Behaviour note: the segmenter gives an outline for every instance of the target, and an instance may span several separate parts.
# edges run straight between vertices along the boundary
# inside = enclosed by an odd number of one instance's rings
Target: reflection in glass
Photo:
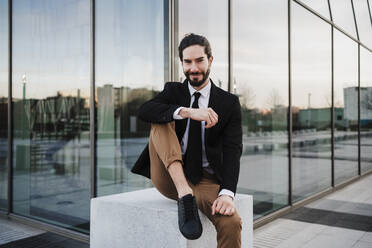
[[[225,90],[228,90],[228,0],[191,0],[183,1],[179,1],[179,41],[188,33],[196,33],[204,36],[209,40],[211,47],[214,59],[212,64],[210,76],[215,84]],[[181,64],[179,64],[179,74],[181,81],[185,79],[185,77],[183,73]]]
[[[89,88],[89,59],[90,9],[89,0],[74,0],[70,1],[48,0],[35,1],[29,0],[13,0],[13,90],[14,146],[13,155],[14,177],[14,212],[23,215],[53,223],[84,232],[89,229],[90,185]]]
[[[360,106],[361,114],[360,112],[361,142],[361,167],[362,173],[372,170],[372,155],[371,151],[372,147],[372,69],[372,53],[361,47],[361,65],[360,74],[361,78],[360,83],[361,87],[360,92]]]
[[[353,1],[355,10],[355,13],[357,21],[359,38],[362,43],[371,48],[372,48],[372,25],[369,13],[367,0],[359,0],[357,1]]]
[[[328,19],[330,19],[330,14],[329,10],[328,1],[326,0],[299,0],[320,14],[324,17]]]
[[[347,33],[357,39],[356,32],[354,18],[352,9],[352,5],[350,0],[330,0],[330,4],[332,13],[333,21],[336,25],[340,27],[347,32]]]
[[[332,104],[331,73],[331,27],[325,22],[300,6],[294,4],[292,10],[292,69],[292,102],[293,150],[292,154],[293,192],[293,200],[298,201],[310,195],[321,191],[331,186],[331,108]]]
[[[135,190],[152,186],[151,181],[141,176],[133,174],[130,170],[146,145],[148,141],[150,125],[137,119],[137,111],[141,104],[150,99],[158,92],[163,89],[165,79],[165,51],[164,47],[168,44],[164,39],[167,8],[166,1],[155,1],[109,0],[109,1],[96,1],[96,95],[97,117],[97,169],[98,195],[103,195]],[[128,25],[130,22],[136,25]]]
[[[282,207],[288,205],[288,143],[287,124],[288,102],[287,17],[287,1],[251,1],[240,0],[234,1],[233,10],[233,38],[234,80],[233,93],[239,95],[242,108],[243,140],[243,152],[241,160],[240,176],[238,186],[238,192],[253,195],[254,205],[254,214],[255,218],[261,217]]]
[[[0,209],[7,209],[8,203],[7,204],[8,186],[8,120],[8,1],[0,1]]]
[[[335,167],[335,183],[338,184],[357,175],[358,173],[358,87],[358,55],[357,44],[349,38],[335,29],[334,36],[334,116],[334,127],[335,125],[334,135],[335,147],[334,145]]]

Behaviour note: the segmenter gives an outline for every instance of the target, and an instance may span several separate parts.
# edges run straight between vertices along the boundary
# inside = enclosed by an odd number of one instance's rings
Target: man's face
[[[183,56],[182,65],[184,73],[186,77],[192,86],[198,87],[204,84],[207,80],[209,76],[211,64],[212,64],[213,58],[212,56],[208,59],[203,46],[197,45],[193,45],[188,47],[183,50]]]

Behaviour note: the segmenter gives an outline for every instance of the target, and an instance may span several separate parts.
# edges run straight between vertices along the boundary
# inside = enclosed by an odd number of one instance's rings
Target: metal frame
[[[232,1],[228,1],[228,92],[232,92],[234,88],[233,75],[233,46],[232,42],[233,32],[233,22],[232,18],[233,16],[233,12]]]
[[[288,0],[287,2],[288,16],[288,112],[287,116],[288,116],[287,122],[288,134],[288,203],[291,207],[293,204],[293,196],[292,163],[293,135],[292,130],[293,126],[292,115],[292,76],[291,78],[292,70],[292,62],[291,57],[292,59],[291,46],[291,4],[292,0]]]
[[[12,0],[8,0],[8,114],[8,171],[8,196],[7,198],[8,202],[8,206],[7,213],[10,214],[13,210],[13,193],[12,195],[13,189],[13,124],[12,111],[13,107],[12,100],[12,70],[13,72],[12,63]]]
[[[360,42],[360,38],[359,35],[357,22],[356,17],[354,5],[354,2],[355,1],[351,0],[351,3],[353,15],[354,22],[357,38]]]
[[[95,0],[90,0],[90,19],[91,23],[90,36],[90,148],[91,146],[90,153],[91,157],[90,164],[91,168],[90,169],[90,176],[91,180],[90,191],[90,197],[93,198],[97,196],[97,188],[96,184],[97,180],[96,151],[97,147],[96,146],[96,117],[95,94]]]
[[[335,187],[335,165],[334,161],[335,157],[334,148],[335,148],[334,137],[335,137],[334,132],[335,125],[334,120],[334,68],[334,28],[331,24],[331,76],[331,105],[331,187]],[[333,21],[332,11],[331,9],[330,0],[327,0],[329,11],[331,21]]]
[[[169,0],[170,2],[170,13],[171,11],[170,20],[170,38],[171,36],[170,43],[170,56],[171,56],[170,60],[171,76],[172,81],[179,81],[179,66],[178,45],[179,26],[178,15],[179,17],[178,12],[179,0]]]
[[[360,177],[361,173],[361,161],[360,154],[361,156],[360,139],[360,44],[357,44],[358,48],[358,128],[357,126],[358,132],[358,174]],[[352,8],[354,21],[355,27],[356,32],[358,40],[360,41],[360,39],[358,27],[355,10],[354,4],[354,0],[351,0],[351,4]]]
[[[361,131],[360,133],[361,127],[361,108],[360,104],[361,106],[360,83],[360,69],[361,65],[360,56],[360,44],[358,44],[358,174],[360,177],[361,173]]]

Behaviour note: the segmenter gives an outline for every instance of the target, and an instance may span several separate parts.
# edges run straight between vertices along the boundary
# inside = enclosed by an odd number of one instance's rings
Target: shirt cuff
[[[183,108],[185,107],[180,107],[178,108],[177,108],[173,114],[173,119],[178,120],[185,119],[183,117],[179,115],[179,111]]]
[[[234,193],[231,191],[226,189],[222,189],[219,193],[218,196],[224,195],[228,195],[229,196],[234,200]]]

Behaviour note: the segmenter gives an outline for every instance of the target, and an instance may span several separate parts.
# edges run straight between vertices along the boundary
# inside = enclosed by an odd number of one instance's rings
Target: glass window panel
[[[7,204],[8,186],[8,120],[8,1],[0,1],[0,209],[7,209],[8,203]]]
[[[89,229],[90,199],[90,162],[89,111],[90,83],[89,79],[90,37],[90,0],[72,0],[68,1],[52,0],[13,0],[13,107],[14,128],[13,132],[14,138],[13,158],[14,174],[14,212],[20,214],[80,231],[85,232]]]
[[[228,0],[188,0],[186,1],[179,1],[179,40],[180,42],[186,33],[193,33],[203,35],[209,40],[214,58],[211,70],[210,77],[216,85],[225,90],[228,90]],[[179,74],[181,81],[185,79],[182,69],[182,65],[179,63]]]
[[[292,160],[293,186],[293,200],[297,201],[328,188],[331,186],[331,108],[332,104],[331,61],[331,26],[305,9],[293,3],[292,14],[292,95],[293,156]]]
[[[360,115],[361,121],[360,125],[361,127],[361,165],[362,173],[366,172],[372,169],[372,155],[371,151],[372,143],[372,69],[372,53],[365,49],[361,47],[361,65],[360,74],[361,78],[360,83],[361,87],[360,92],[361,100],[360,101],[361,117]]]
[[[354,5],[357,22],[358,28],[359,38],[362,43],[371,48],[372,48],[372,26],[368,8],[368,4],[367,0],[355,0],[357,1],[353,1]]]
[[[354,18],[352,8],[351,1],[349,0],[330,0],[330,4],[332,13],[333,21],[336,25],[340,27],[347,32],[347,33],[355,38],[357,38],[356,34]]]
[[[320,14],[324,17],[328,19],[330,19],[330,16],[328,2],[327,0],[299,0]]]
[[[287,124],[288,102],[288,71],[287,8],[287,1],[283,0],[279,1],[251,1],[240,0],[234,1],[233,10],[233,45],[234,81],[233,92],[239,96],[242,107],[243,142],[243,152],[241,160],[240,176],[238,186],[238,192],[253,195],[254,205],[254,217],[258,218],[276,210],[288,204],[288,141]]]
[[[130,171],[148,141],[150,125],[137,119],[137,111],[140,105],[163,89],[167,69],[165,59],[168,43],[165,39],[166,24],[168,20],[165,14],[168,12],[167,1],[127,0],[96,1],[96,85],[97,119],[97,165],[98,195],[103,195],[135,190],[152,186],[151,181],[141,176],[131,173]],[[136,25],[128,25],[130,22]]]
[[[335,163],[335,182],[338,184],[355,176],[358,174],[358,88],[358,50],[357,44],[348,37],[335,29],[334,36],[334,106],[335,144],[334,149]]]

